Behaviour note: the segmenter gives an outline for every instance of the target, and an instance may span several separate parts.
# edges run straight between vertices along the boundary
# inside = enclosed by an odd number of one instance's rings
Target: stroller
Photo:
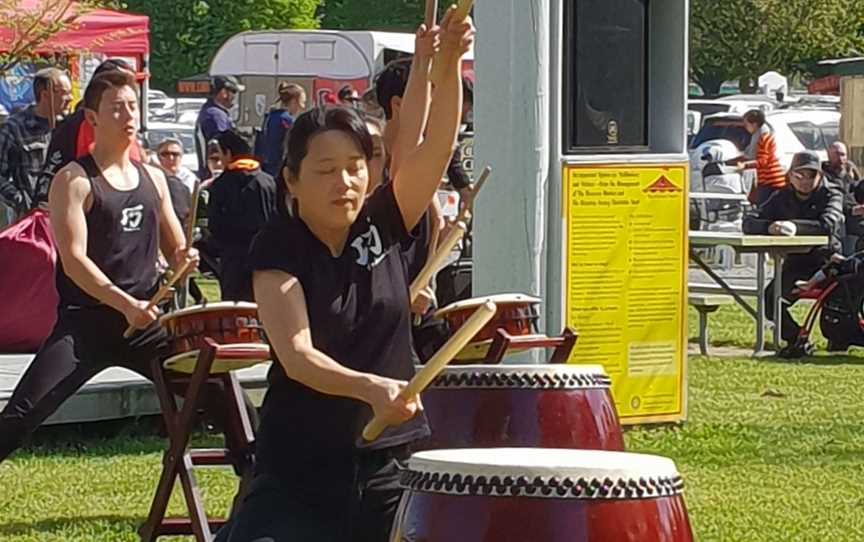
[[[794,346],[795,350],[805,355],[810,336],[818,318],[822,335],[828,340],[828,352],[845,352],[851,345],[864,346],[864,279],[864,252],[859,252],[848,257],[834,255],[829,262],[808,281],[802,281],[797,284],[802,299],[812,299],[816,301],[808,313]]]
[[[725,165],[727,161],[735,157],[738,149],[729,141],[713,141],[701,146],[702,186],[693,187],[697,191],[714,194],[733,195],[744,196],[747,192],[743,177],[736,169]],[[698,224],[691,225],[691,229],[704,229],[710,231],[741,231],[741,223],[744,213],[744,201],[738,201],[727,199],[709,199],[692,203],[691,216]]]

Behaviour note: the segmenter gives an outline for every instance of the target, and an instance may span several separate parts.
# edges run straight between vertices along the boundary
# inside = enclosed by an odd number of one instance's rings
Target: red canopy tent
[[[76,19],[71,27],[53,36],[34,52],[40,54],[65,53],[99,53],[111,56],[134,56],[142,60],[149,54],[149,17],[104,9],[98,9],[85,12]],[[4,28],[0,20],[0,51],[9,49],[13,38],[12,31],[8,28]],[[30,12],[40,10],[44,0],[19,0],[19,9]]]

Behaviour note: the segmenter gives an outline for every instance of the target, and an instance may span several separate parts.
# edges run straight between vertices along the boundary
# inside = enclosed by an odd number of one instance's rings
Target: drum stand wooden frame
[[[155,388],[159,399],[170,445],[163,457],[163,468],[147,519],[138,530],[142,542],[154,542],[159,536],[192,535],[197,542],[212,542],[213,531],[226,523],[225,519],[208,519],[193,472],[193,466],[206,466],[229,465],[227,450],[197,450],[188,448],[195,421],[201,394],[207,384],[217,382],[224,386],[225,397],[228,407],[223,430],[227,438],[246,445],[245,451],[251,455],[254,449],[254,433],[244,403],[241,387],[234,372],[209,374],[215,358],[247,359],[253,357],[251,353],[236,350],[220,352],[219,345],[207,337],[205,346],[200,349],[195,368],[191,375],[167,372],[162,366],[160,361],[152,361]],[[179,478],[190,517],[165,519],[165,515],[175,482]],[[175,384],[186,384],[182,409],[178,407],[176,399],[168,383]],[[254,352],[254,357],[260,357],[260,352]]]
[[[510,348],[517,348],[522,351],[537,348],[554,348],[549,364],[563,364],[567,362],[579,336],[569,328],[564,330],[560,337],[550,337],[543,335],[512,336],[502,328],[498,328],[482,364],[500,364]]]

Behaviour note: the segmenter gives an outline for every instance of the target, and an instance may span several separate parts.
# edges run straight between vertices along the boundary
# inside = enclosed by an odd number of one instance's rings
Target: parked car
[[[805,150],[812,150],[818,153],[823,160],[827,160],[827,148],[839,138],[840,113],[835,111],[782,109],[770,112],[766,116],[766,121],[773,131],[777,142],[779,160],[784,169],[788,169],[795,153]],[[751,135],[745,130],[743,116],[725,113],[712,115],[706,118],[702,128],[692,140],[689,151],[690,163],[690,185],[692,191],[700,192],[705,190],[702,180],[702,158],[705,154],[705,148],[714,145],[719,140],[732,142],[741,154],[750,143]]]
[[[759,109],[767,113],[776,109],[779,103],[775,98],[762,94],[735,94],[718,98],[718,101],[733,104],[729,112],[742,114],[753,109]]]
[[[687,109],[701,114],[703,118],[715,114],[720,113],[737,112],[731,110],[735,104],[730,102],[725,102],[714,99],[690,99],[687,103]]]
[[[158,109],[151,108],[149,118],[154,121],[184,124],[194,124],[194,120],[206,100],[202,98],[177,98],[167,105]],[[191,122],[187,122],[192,116],[187,113],[195,114]]]
[[[155,149],[163,140],[171,138],[179,140],[183,145],[184,154],[182,158],[182,165],[188,168],[194,172],[198,170],[198,163],[197,156],[195,152],[194,133],[194,127],[192,126],[173,123],[157,122],[151,122],[148,126],[145,136],[146,142],[149,149]]]
[[[735,95],[714,99],[689,99],[687,103],[688,115],[688,144],[699,131],[707,117],[721,113],[728,113],[742,115],[748,111],[758,109],[767,112],[774,110],[778,105],[776,101],[769,97],[762,95]]]
[[[839,96],[825,95],[799,94],[794,94],[786,98],[780,109],[806,109],[811,110],[815,109],[840,111],[841,100]]]

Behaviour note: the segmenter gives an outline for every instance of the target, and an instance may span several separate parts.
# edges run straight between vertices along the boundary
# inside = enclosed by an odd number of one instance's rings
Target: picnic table
[[[828,236],[786,236],[752,235],[739,233],[702,231],[689,231],[690,258],[724,291],[733,297],[738,304],[756,320],[757,328],[754,356],[765,354],[765,342],[764,331],[765,323],[764,294],[767,282],[765,269],[766,257],[770,257],[773,263],[775,284],[782,284],[782,267],[785,259],[789,254],[807,252],[813,248],[828,245]],[[722,245],[731,246],[737,253],[755,253],[757,258],[756,295],[757,299],[755,308],[742,297],[737,289],[730,285],[703,261],[695,248],[710,248]],[[782,307],[782,299],[780,287],[774,289],[772,302],[775,309],[774,342],[774,349],[778,351],[781,339],[781,327],[779,315]]]

